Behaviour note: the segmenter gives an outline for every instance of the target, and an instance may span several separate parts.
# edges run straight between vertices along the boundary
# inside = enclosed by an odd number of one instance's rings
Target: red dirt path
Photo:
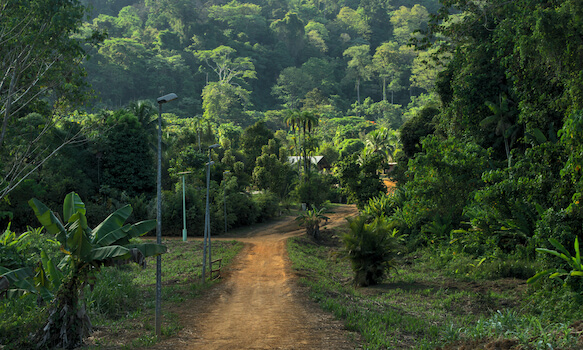
[[[357,335],[346,330],[343,325],[308,299],[305,290],[297,284],[297,279],[291,270],[285,247],[286,238],[303,234],[304,230],[299,228],[293,218],[286,218],[273,223],[262,225],[249,232],[228,237],[222,236],[218,239],[235,239],[246,244],[229,271],[225,272],[224,280],[215,286],[201,298],[192,301],[179,310],[171,310],[179,314],[180,322],[184,327],[177,336],[163,341],[150,349],[353,349],[358,348]],[[355,206],[340,206],[331,214],[327,214],[330,218],[326,227],[330,228],[346,223],[345,217],[355,216],[357,212]]]

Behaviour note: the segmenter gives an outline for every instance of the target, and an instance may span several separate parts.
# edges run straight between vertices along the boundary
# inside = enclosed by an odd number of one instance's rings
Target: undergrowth
[[[380,285],[374,287],[358,288],[352,284],[352,273],[348,259],[342,257],[339,246],[317,244],[305,237],[296,237],[288,241],[288,250],[293,267],[301,277],[301,282],[309,287],[311,297],[325,309],[344,321],[347,328],[361,334],[364,349],[437,349],[457,349],[464,345],[468,348],[487,348],[501,339],[507,339],[506,346],[498,344],[499,349],[581,349],[581,329],[575,321],[583,319],[581,295],[546,284],[533,288],[526,288],[526,278],[532,276],[538,267],[531,263],[507,258],[473,259],[466,256],[440,257],[426,250],[412,253],[401,261],[399,270]]]
[[[126,349],[147,346],[156,343],[154,324],[156,257],[147,259],[147,267],[144,269],[134,264],[123,265],[119,267],[103,267],[97,276],[93,286],[87,286],[84,291],[85,301],[97,335],[84,348],[122,347]],[[214,283],[210,282],[201,283],[202,241],[183,242],[178,240],[163,242],[168,248],[168,252],[162,256],[162,309],[163,314],[162,337],[174,336],[181,328],[176,315],[166,310],[177,304],[193,298]],[[0,349],[7,350],[29,348],[34,346],[27,341],[28,335],[40,328],[46,319],[45,307],[38,307],[36,295],[29,294],[17,299],[5,299],[0,301]],[[214,241],[212,247],[213,259],[223,258],[222,267],[228,266],[244,244],[233,241]],[[120,329],[133,330],[122,339],[115,333]]]

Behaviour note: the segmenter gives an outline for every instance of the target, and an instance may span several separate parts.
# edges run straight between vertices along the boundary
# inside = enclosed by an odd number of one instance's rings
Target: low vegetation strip
[[[453,266],[439,265],[429,252],[417,252],[402,260],[398,271],[375,287],[354,288],[353,275],[349,260],[342,256],[338,237],[332,231],[323,231],[321,242],[316,243],[306,236],[289,239],[288,249],[293,268],[300,277],[300,282],[309,288],[311,297],[324,308],[345,321],[346,327],[361,334],[365,349],[464,349],[487,348],[491,346],[501,349],[581,349],[580,322],[558,322],[552,319],[549,299],[561,308],[561,299],[568,300],[570,296],[549,295],[548,291],[527,291],[525,280],[510,278],[484,279],[468,274],[456,274]],[[572,320],[582,315],[575,311],[571,315]],[[424,254],[424,258],[418,258],[419,254]]]
[[[87,340],[85,348],[89,349],[122,347],[126,349],[138,348],[150,345],[156,342],[154,329],[155,281],[156,268],[155,258],[148,258],[145,270],[134,264],[123,265],[118,267],[104,267],[96,277],[94,288],[85,289],[85,298],[94,328],[94,334]],[[177,306],[196,297],[213,283],[201,284],[202,241],[187,241],[169,240],[162,243],[169,249],[162,259],[162,311],[163,315],[162,330],[162,338],[174,335],[181,329],[177,315],[169,310],[175,310]],[[3,350],[28,348],[33,345],[28,343],[28,333],[39,328],[46,308],[38,308],[35,294],[30,294],[20,298],[3,300],[0,304],[0,343]],[[231,263],[232,259],[244,245],[234,241],[215,241],[212,245],[214,259],[222,258],[223,268]]]

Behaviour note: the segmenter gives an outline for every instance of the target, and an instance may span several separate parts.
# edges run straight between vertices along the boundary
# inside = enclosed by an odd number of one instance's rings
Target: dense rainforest
[[[207,162],[214,161],[210,177],[211,225],[214,232],[260,222],[306,202],[314,213],[328,202],[356,203],[368,222],[382,219],[385,231],[402,236],[404,251],[437,250],[444,261],[452,261],[461,255],[500,265],[499,276],[527,278],[540,271],[553,277],[549,288],[566,288],[581,296],[583,271],[577,242],[583,238],[583,209],[580,203],[583,186],[583,4],[577,0],[407,0],[275,1],[99,0],[70,1],[28,0],[30,7],[0,0],[0,110],[3,122],[0,138],[0,213],[3,229],[22,232],[39,224],[27,201],[34,197],[57,209],[67,194],[74,190],[85,201],[89,226],[94,226],[113,211],[131,203],[130,223],[155,217],[157,114],[162,112],[163,196],[162,227],[167,236],[181,233],[183,196],[189,234],[202,235]],[[158,106],[155,98],[174,92],[178,99]],[[378,283],[384,272],[361,281],[363,285]],[[15,268],[18,262],[0,259],[0,267]],[[322,155],[326,164],[307,160]],[[536,271],[516,266],[535,263]],[[385,183],[397,183],[390,191]]]
[[[277,200],[287,199],[296,186],[291,181],[293,168],[284,166],[279,179],[266,179],[268,173],[294,155],[325,155],[329,165],[365,148],[367,134],[379,128],[374,153],[385,153],[373,162],[392,162],[398,148],[397,130],[414,111],[427,104],[436,105],[437,98],[430,92],[442,63],[427,62],[435,48],[417,51],[409,42],[427,27],[430,11],[435,12],[440,4],[434,1],[417,2],[309,3],[194,3],[186,1],[87,1],[82,15],[76,13],[70,37],[78,46],[71,58],[79,72],[66,72],[72,78],[58,86],[63,92],[53,88],[33,103],[24,104],[10,121],[14,144],[23,147],[8,155],[25,161],[17,164],[17,170],[6,172],[3,208],[14,229],[24,229],[34,218],[26,202],[33,195],[57,205],[71,189],[76,191],[91,204],[96,223],[108,210],[131,200],[134,205],[134,216],[144,218],[152,215],[152,198],[155,187],[155,98],[171,91],[180,98],[164,106],[164,161],[163,188],[176,197],[164,226],[176,222],[174,230],[179,227],[180,201],[180,172],[195,172],[188,181],[200,190],[207,146],[218,142],[223,146],[212,154],[219,160],[213,179],[220,184],[224,171],[236,176],[235,192],[252,186],[257,190],[269,189]],[[189,227],[202,218],[200,201],[194,192],[188,193]],[[233,227],[263,216],[258,213],[240,213],[231,219]],[[332,185],[339,181],[330,174],[319,180]],[[378,182],[362,198],[375,193],[382,187]],[[323,195],[314,204],[330,199],[341,200],[339,190],[334,199]],[[43,118],[52,113],[57,114],[50,125]],[[42,129],[42,139],[26,128]],[[47,158],[51,151],[63,147],[62,152]],[[271,138],[274,142],[258,160]],[[38,148],[29,147],[30,141],[37,142]],[[217,201],[217,215],[222,215]]]

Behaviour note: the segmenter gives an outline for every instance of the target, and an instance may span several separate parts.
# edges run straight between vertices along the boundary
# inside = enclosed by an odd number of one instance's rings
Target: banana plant
[[[132,243],[132,238],[141,236],[156,226],[156,220],[150,220],[137,223],[123,225],[133,210],[128,204],[114,212],[94,229],[88,227],[85,206],[81,199],[74,191],[66,196],[63,206],[63,221],[39,200],[33,198],[28,202],[40,222],[49,233],[55,236],[56,241],[60,244],[60,250],[66,255],[65,262],[68,266],[66,275],[62,276],[60,286],[49,309],[48,322],[35,334],[35,339],[41,348],[60,348],[71,349],[80,345],[85,337],[91,333],[91,325],[84,306],[80,303],[84,286],[89,283],[102,266],[110,264],[116,260],[131,259],[137,250],[144,257],[155,256],[166,252],[166,246],[150,243]],[[44,272],[51,274],[56,270],[48,269]]]
[[[549,241],[558,251],[542,248],[537,248],[536,251],[554,255],[566,261],[572,269],[570,272],[563,269],[548,269],[540,272],[527,280],[527,283],[534,283],[544,276],[549,275],[549,278],[555,278],[563,276],[574,276],[583,277],[583,267],[578,239],[579,238],[575,238],[574,246],[576,255],[573,257],[562,244],[555,239],[550,238]]]
[[[3,260],[4,264],[0,266],[0,294],[9,298],[18,297],[28,293],[36,294],[40,297],[38,302],[48,302],[54,298],[53,292],[57,290],[60,285],[63,276],[61,264],[56,264],[54,260],[48,256],[45,250],[40,250],[40,258],[36,264],[32,265],[26,265],[22,259],[9,258],[15,255],[14,251],[17,251],[27,244],[32,233],[36,237],[40,237],[43,228],[31,229],[18,236],[8,227],[0,237],[0,253],[7,253]],[[47,239],[47,243],[58,244],[55,240]]]

